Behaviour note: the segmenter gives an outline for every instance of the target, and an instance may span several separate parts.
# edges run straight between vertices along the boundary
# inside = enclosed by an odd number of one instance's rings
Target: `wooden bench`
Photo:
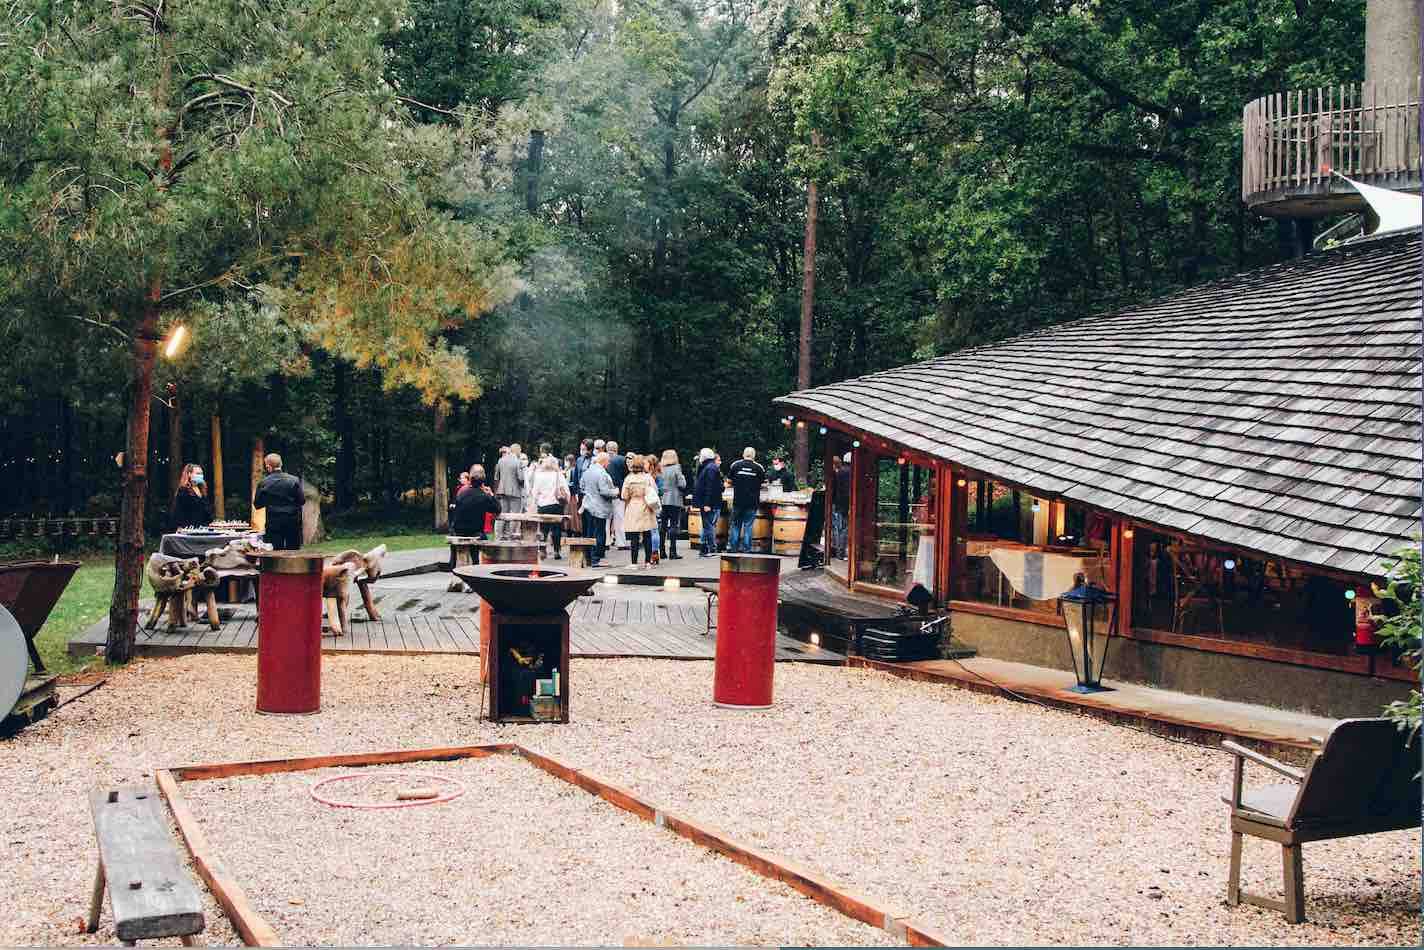
[[[168,827],[157,787],[138,785],[111,790],[97,789],[89,793],[99,853],[86,930],[91,934],[97,930],[105,891],[108,890],[117,938],[127,946],[141,939],[179,937],[185,945],[197,945],[192,936],[203,931],[205,924],[201,894],[186,871]]]
[[[1283,912],[1290,923],[1301,923],[1304,918],[1304,889],[1301,847],[1303,843],[1419,827],[1421,823],[1420,747],[1417,735],[1409,742],[1393,721],[1379,718],[1341,720],[1302,771],[1229,741],[1222,745],[1235,756],[1231,795],[1222,799],[1230,805],[1231,853],[1226,900],[1233,907],[1242,901]],[[1246,893],[1240,888],[1240,867],[1244,834],[1271,841],[1282,846],[1284,902]],[[1290,780],[1248,791],[1243,788],[1244,764],[1249,760]]]
[[[564,537],[563,542],[568,548],[571,567],[582,569],[587,568],[590,554],[595,542],[592,538],[570,537]]]
[[[715,626],[713,619],[713,612],[719,597],[720,581],[699,581],[694,583],[695,588],[704,592],[706,596],[706,627],[703,636],[710,636]]]

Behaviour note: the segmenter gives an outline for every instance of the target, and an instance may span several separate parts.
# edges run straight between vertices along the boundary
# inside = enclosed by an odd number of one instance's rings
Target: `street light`
[[[1075,586],[1059,597],[1077,684],[1069,689],[1078,693],[1093,693],[1111,690],[1100,683],[1108,642],[1115,630],[1116,614],[1116,597],[1112,592],[1086,581],[1085,576],[1080,573],[1075,578]],[[1105,606],[1103,628],[1098,627],[1099,606]]]

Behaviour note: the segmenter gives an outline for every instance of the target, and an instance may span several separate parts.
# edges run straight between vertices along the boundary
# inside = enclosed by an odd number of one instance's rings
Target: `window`
[[[857,496],[855,557],[857,581],[907,592],[916,582],[935,594],[935,485],[933,469],[915,465],[899,457],[868,455],[861,461],[861,482]]]
[[[830,503],[830,519],[827,525],[826,564],[828,570],[844,582],[849,579],[849,529],[853,460],[851,440],[833,434],[827,441],[828,464],[826,484]]]
[[[1078,572],[1104,587],[1112,588],[1111,520],[1072,504],[1035,497],[1029,493],[989,479],[966,479],[954,488],[963,526],[957,539],[955,555],[958,559],[955,599],[1057,614],[1057,596],[1071,588]]]
[[[1212,548],[1138,528],[1134,531],[1132,624],[1136,627],[1234,641],[1249,641],[1287,648],[1342,655],[1351,653],[1354,631],[1354,605],[1346,598],[1347,583],[1276,559],[1264,559],[1228,548]]]

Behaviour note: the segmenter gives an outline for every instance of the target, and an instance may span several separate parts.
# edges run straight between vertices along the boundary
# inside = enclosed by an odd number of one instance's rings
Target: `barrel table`
[[[763,709],[772,706],[777,624],[777,612],[780,559],[773,555],[743,554],[722,554],[718,594],[718,617],[714,673],[713,701],[716,706],[739,709]]]
[[[320,711],[322,593],[323,555],[295,550],[253,553],[259,567],[258,638],[256,711],[265,714],[310,714]]]
[[[772,527],[772,553],[783,556],[798,556],[801,550],[808,514],[808,508],[805,504],[779,503],[772,507],[773,522]]]

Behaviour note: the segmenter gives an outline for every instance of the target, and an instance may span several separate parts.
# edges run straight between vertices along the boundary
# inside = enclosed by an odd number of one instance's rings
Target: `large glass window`
[[[868,455],[862,459],[857,509],[856,540],[856,581],[908,592],[917,582],[934,595],[935,591],[935,552],[936,498],[934,470],[893,456]]]
[[[830,502],[830,521],[827,527],[827,556],[826,563],[828,570],[843,581],[849,580],[849,548],[853,461],[851,440],[832,435],[828,441],[829,464],[826,487]]]
[[[1341,655],[1351,652],[1354,630],[1354,606],[1345,596],[1349,584],[1276,559],[1261,558],[1227,548],[1211,548],[1137,528],[1133,540],[1133,626],[1156,630]]]
[[[958,561],[955,599],[1056,614],[1058,596],[1072,587],[1075,575],[1082,572],[1093,582],[1112,589],[1111,521],[1103,516],[1061,501],[1050,501],[993,480],[963,478],[964,485],[955,484],[963,523],[956,549]]]

